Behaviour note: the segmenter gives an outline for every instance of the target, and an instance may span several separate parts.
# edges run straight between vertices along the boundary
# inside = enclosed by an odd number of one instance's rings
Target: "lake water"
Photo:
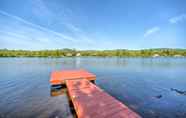
[[[85,58],[0,58],[0,118],[31,118],[35,117],[42,118],[72,118],[73,116],[69,107],[68,99],[65,93],[60,95],[52,96],[50,85],[49,83],[50,75],[53,70],[72,69],[85,69],[97,75],[96,85],[108,92],[111,95],[125,104],[145,118],[186,118],[186,95],[170,90],[173,88],[182,91],[186,91],[186,58],[99,58],[87,57]]]

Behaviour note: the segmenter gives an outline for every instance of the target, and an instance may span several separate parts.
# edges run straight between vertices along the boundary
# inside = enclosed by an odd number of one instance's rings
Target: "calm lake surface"
[[[35,117],[40,118],[72,118],[73,116],[70,110],[67,95],[64,93],[60,95],[52,96],[54,93],[51,92],[49,81],[51,72],[54,70],[71,69],[86,69],[97,75],[96,85],[108,92],[111,95],[125,104],[145,118],[186,118],[186,96],[170,89],[173,88],[182,91],[186,91],[186,58],[103,58],[87,57],[81,58],[76,58],[0,58],[0,118],[31,118]]]

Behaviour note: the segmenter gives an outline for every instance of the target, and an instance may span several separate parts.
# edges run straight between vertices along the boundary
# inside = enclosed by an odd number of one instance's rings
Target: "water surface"
[[[87,57],[81,58],[76,58],[0,58],[0,118],[30,118],[34,117],[43,118],[72,118],[73,116],[69,107],[68,99],[65,93],[51,97],[51,91],[49,83],[50,75],[53,70],[72,69],[86,69],[97,75],[96,85],[103,89],[138,113],[145,118],[182,118],[186,117],[186,96],[175,91],[171,91],[171,87],[182,91],[186,91],[186,58],[99,58]]]

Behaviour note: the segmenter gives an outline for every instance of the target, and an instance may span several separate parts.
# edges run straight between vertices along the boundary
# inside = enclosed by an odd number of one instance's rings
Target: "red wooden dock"
[[[69,97],[72,102],[78,118],[141,118],[139,115],[117,100],[105,92],[94,84],[88,81],[91,80],[95,80],[96,76],[84,70],[77,70],[75,71],[66,71],[56,72],[52,73],[52,76],[50,81],[52,85],[64,83],[66,84]]]
[[[85,70],[81,69],[82,70],[70,70],[56,71],[52,72],[50,81],[51,85],[65,84],[65,80],[72,79],[78,79],[82,78],[83,80],[83,78],[88,80],[93,81],[96,79],[96,76],[93,74]]]

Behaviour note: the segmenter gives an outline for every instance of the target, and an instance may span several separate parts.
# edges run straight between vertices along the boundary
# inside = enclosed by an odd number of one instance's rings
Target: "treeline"
[[[166,56],[170,56],[179,57],[186,56],[186,49],[168,49],[164,48],[162,49],[153,49],[135,50],[118,49],[116,50],[104,50],[100,51],[96,50],[83,50],[68,49],[50,50],[28,51],[30,50],[16,50],[0,49],[0,57],[62,57],[69,56],[67,57],[76,56],[94,56],[109,57],[113,56],[126,57],[151,57]]]

